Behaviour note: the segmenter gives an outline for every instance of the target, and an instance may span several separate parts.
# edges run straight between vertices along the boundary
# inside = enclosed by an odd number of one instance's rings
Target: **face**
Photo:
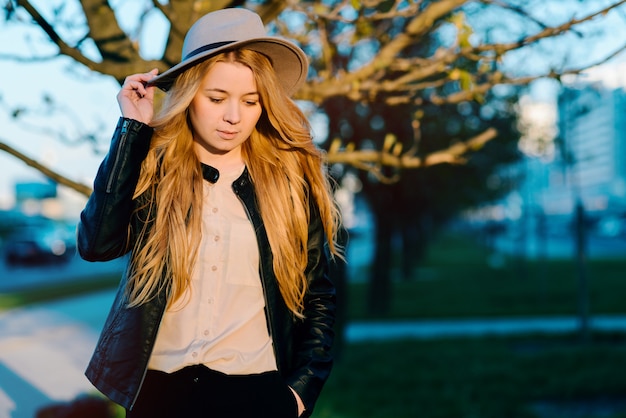
[[[196,152],[200,160],[206,164],[213,164],[218,160],[228,159],[230,161],[241,160],[241,146],[249,137],[261,115],[262,110],[255,80],[251,69],[241,63],[217,62],[204,77],[196,94],[189,107],[189,115],[192,126]]]

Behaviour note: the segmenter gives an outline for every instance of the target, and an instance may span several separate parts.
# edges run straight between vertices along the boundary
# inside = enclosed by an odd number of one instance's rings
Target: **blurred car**
[[[67,228],[58,226],[50,226],[46,227],[28,227],[17,230],[6,239],[4,247],[4,252],[5,260],[8,265],[29,265],[67,262],[75,254],[75,238]]]

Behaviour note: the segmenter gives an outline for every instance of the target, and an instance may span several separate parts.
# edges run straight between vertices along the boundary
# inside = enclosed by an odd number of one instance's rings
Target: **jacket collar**
[[[211,183],[216,183],[219,178],[220,173],[217,169],[211,166],[201,163],[203,178]]]

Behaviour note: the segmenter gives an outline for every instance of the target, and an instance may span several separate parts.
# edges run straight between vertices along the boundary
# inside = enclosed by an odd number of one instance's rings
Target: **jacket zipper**
[[[147,363],[146,361],[146,365],[144,368],[140,382],[137,391],[134,396],[130,405],[130,409],[132,410],[138,398],[142,388],[145,381],[145,378],[147,374],[149,361],[149,357]],[[154,336],[153,341],[156,341],[156,335],[158,332],[159,327],[160,329],[160,325],[156,328]],[[162,311],[161,318],[162,318],[163,313]]]
[[[110,176],[107,183],[106,192],[109,193],[111,192],[113,183],[115,178],[117,177],[118,167],[122,150],[126,141],[128,130],[129,121],[124,120],[122,125],[120,137],[119,141],[120,141],[119,145],[116,150],[113,164]]]
[[[144,368],[140,383],[138,388],[134,396],[129,409],[132,410],[138,398],[141,391],[141,389],[145,380],[146,375],[148,370],[148,368],[147,363],[145,368]]]

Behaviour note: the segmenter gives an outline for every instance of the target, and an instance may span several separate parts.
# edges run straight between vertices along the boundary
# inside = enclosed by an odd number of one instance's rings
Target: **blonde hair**
[[[194,151],[192,134],[187,110],[205,74],[219,61],[238,62],[250,68],[254,75],[263,111],[254,131],[242,147],[242,154],[253,182],[260,211],[273,255],[273,268],[283,298],[288,308],[300,318],[303,313],[303,301],[307,288],[305,272],[308,262],[308,232],[311,203],[319,212],[331,254],[341,256],[341,250],[336,242],[340,219],[323,162],[323,154],[312,141],[309,123],[303,113],[281,88],[268,58],[253,50],[239,49],[217,55],[187,70],[179,76],[165,98],[161,110],[152,122],[154,133],[148,155],[142,164],[140,177],[135,193],[140,202],[137,211],[153,213],[153,219],[145,219],[132,253],[127,291],[131,307],[139,305],[165,292],[170,303],[180,298],[188,287],[201,240],[202,176],[200,163]]]

